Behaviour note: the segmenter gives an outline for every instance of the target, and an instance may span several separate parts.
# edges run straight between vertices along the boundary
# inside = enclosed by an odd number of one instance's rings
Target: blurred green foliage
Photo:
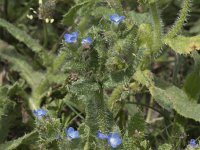
[[[199,100],[200,92],[199,81],[200,57],[198,51],[200,47],[200,30],[199,26],[200,6],[200,0],[133,0],[67,0],[43,0],[42,4],[35,0],[22,0],[18,1],[0,0],[0,150],[24,149],[28,150],[41,149],[78,149],[90,150],[101,149],[112,149],[107,142],[96,138],[97,133],[99,130],[106,134],[113,132],[118,132],[122,139],[122,143],[117,149],[129,150],[136,149],[142,150],[153,149],[163,150],[192,149],[187,145],[190,138],[199,139],[200,130],[199,126],[200,118]],[[81,135],[79,139],[68,141],[63,129],[70,126],[76,127]],[[79,35],[77,43],[69,44],[64,41],[63,34],[77,31]],[[109,20],[109,16],[116,13],[127,17],[117,27]],[[48,110],[47,116],[40,120],[34,117],[32,111],[38,108],[43,108]],[[81,39],[91,36],[94,42],[88,47],[81,46]]]

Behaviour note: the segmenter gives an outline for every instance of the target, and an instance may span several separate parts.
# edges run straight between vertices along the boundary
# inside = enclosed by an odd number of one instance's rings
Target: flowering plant
[[[2,0],[0,4],[0,85],[0,150],[29,149],[82,150],[145,150],[200,149],[198,140],[200,133],[199,127],[200,117],[200,106],[199,102],[200,92],[200,56],[198,50],[200,50],[200,33],[198,20],[200,5],[199,0],[194,0],[193,8],[190,0],[162,0],[125,0],[79,0],[71,1],[45,0],[33,1],[29,0],[13,1]],[[178,11],[180,11],[179,16],[175,19]]]

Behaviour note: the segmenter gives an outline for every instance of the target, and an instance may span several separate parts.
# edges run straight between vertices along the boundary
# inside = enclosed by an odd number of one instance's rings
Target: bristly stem
[[[159,14],[157,6],[158,5],[154,2],[155,3],[151,3],[150,6],[151,13],[153,20],[154,36],[153,47],[153,51],[154,53],[159,51],[162,45],[162,24],[161,24],[162,22],[160,17]]]
[[[191,6],[191,4],[190,0],[184,0],[182,7],[182,10],[181,8],[179,16],[177,20],[178,21],[176,21],[171,29],[167,34],[165,38],[166,39],[170,39],[177,35],[180,30],[182,29],[182,25],[183,26],[188,14],[189,10]]]

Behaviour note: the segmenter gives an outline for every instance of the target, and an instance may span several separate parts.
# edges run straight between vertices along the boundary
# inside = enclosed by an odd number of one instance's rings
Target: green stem
[[[96,90],[95,99],[97,105],[98,117],[99,123],[98,121],[99,125],[99,129],[104,133],[108,132],[107,119],[106,120],[107,115],[108,115],[105,107],[104,98],[103,88],[101,83],[99,83],[99,89],[97,92]]]
[[[76,108],[75,110],[70,104],[66,105],[79,117],[83,120],[84,120],[84,118],[81,114],[81,112],[80,114],[77,110],[76,112]]]
[[[147,124],[148,123],[151,121],[152,113],[153,112],[151,108],[148,108],[146,120]],[[153,101],[154,103],[153,98],[152,96],[151,96],[150,102],[150,106],[153,107]]]
[[[43,22],[43,30],[44,38],[43,47],[46,47],[47,45],[48,34],[47,25],[44,20]]]
[[[149,108],[157,112],[161,115],[166,118],[170,118],[161,111],[153,107],[143,103],[133,102],[125,102],[128,104],[133,104],[138,105]]]
[[[4,9],[3,7],[4,11],[4,17],[7,21],[8,19],[8,5],[9,1],[8,0],[4,0],[4,6],[3,4]]]
[[[173,80],[172,78],[174,85],[176,85],[178,84],[178,74],[180,66],[179,56],[180,55],[176,54],[175,59],[175,65],[173,71]]]
[[[166,39],[170,39],[177,35],[180,30],[182,29],[182,25],[183,26],[188,14],[189,10],[191,6],[190,0],[184,0],[182,8],[180,12],[180,14],[177,20],[171,29],[167,34],[165,38]]]
[[[39,106],[38,108],[34,102],[34,99],[33,98],[29,98],[29,108],[32,110],[39,108]]]
[[[150,6],[151,13],[153,20],[154,36],[153,47],[153,51],[154,53],[159,51],[162,45],[162,28],[161,21],[158,10],[157,5],[156,3],[151,3]]]

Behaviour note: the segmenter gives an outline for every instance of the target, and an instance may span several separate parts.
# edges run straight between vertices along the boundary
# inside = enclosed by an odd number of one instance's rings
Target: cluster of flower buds
[[[43,3],[43,2],[44,1],[40,0],[38,1],[39,5],[38,11],[37,11],[32,8],[30,8],[31,13],[27,14],[27,18],[31,20],[35,17],[34,16],[38,17],[39,19],[43,20],[47,23],[52,23],[54,22],[53,13],[55,9],[56,4],[56,0],[48,0]]]

